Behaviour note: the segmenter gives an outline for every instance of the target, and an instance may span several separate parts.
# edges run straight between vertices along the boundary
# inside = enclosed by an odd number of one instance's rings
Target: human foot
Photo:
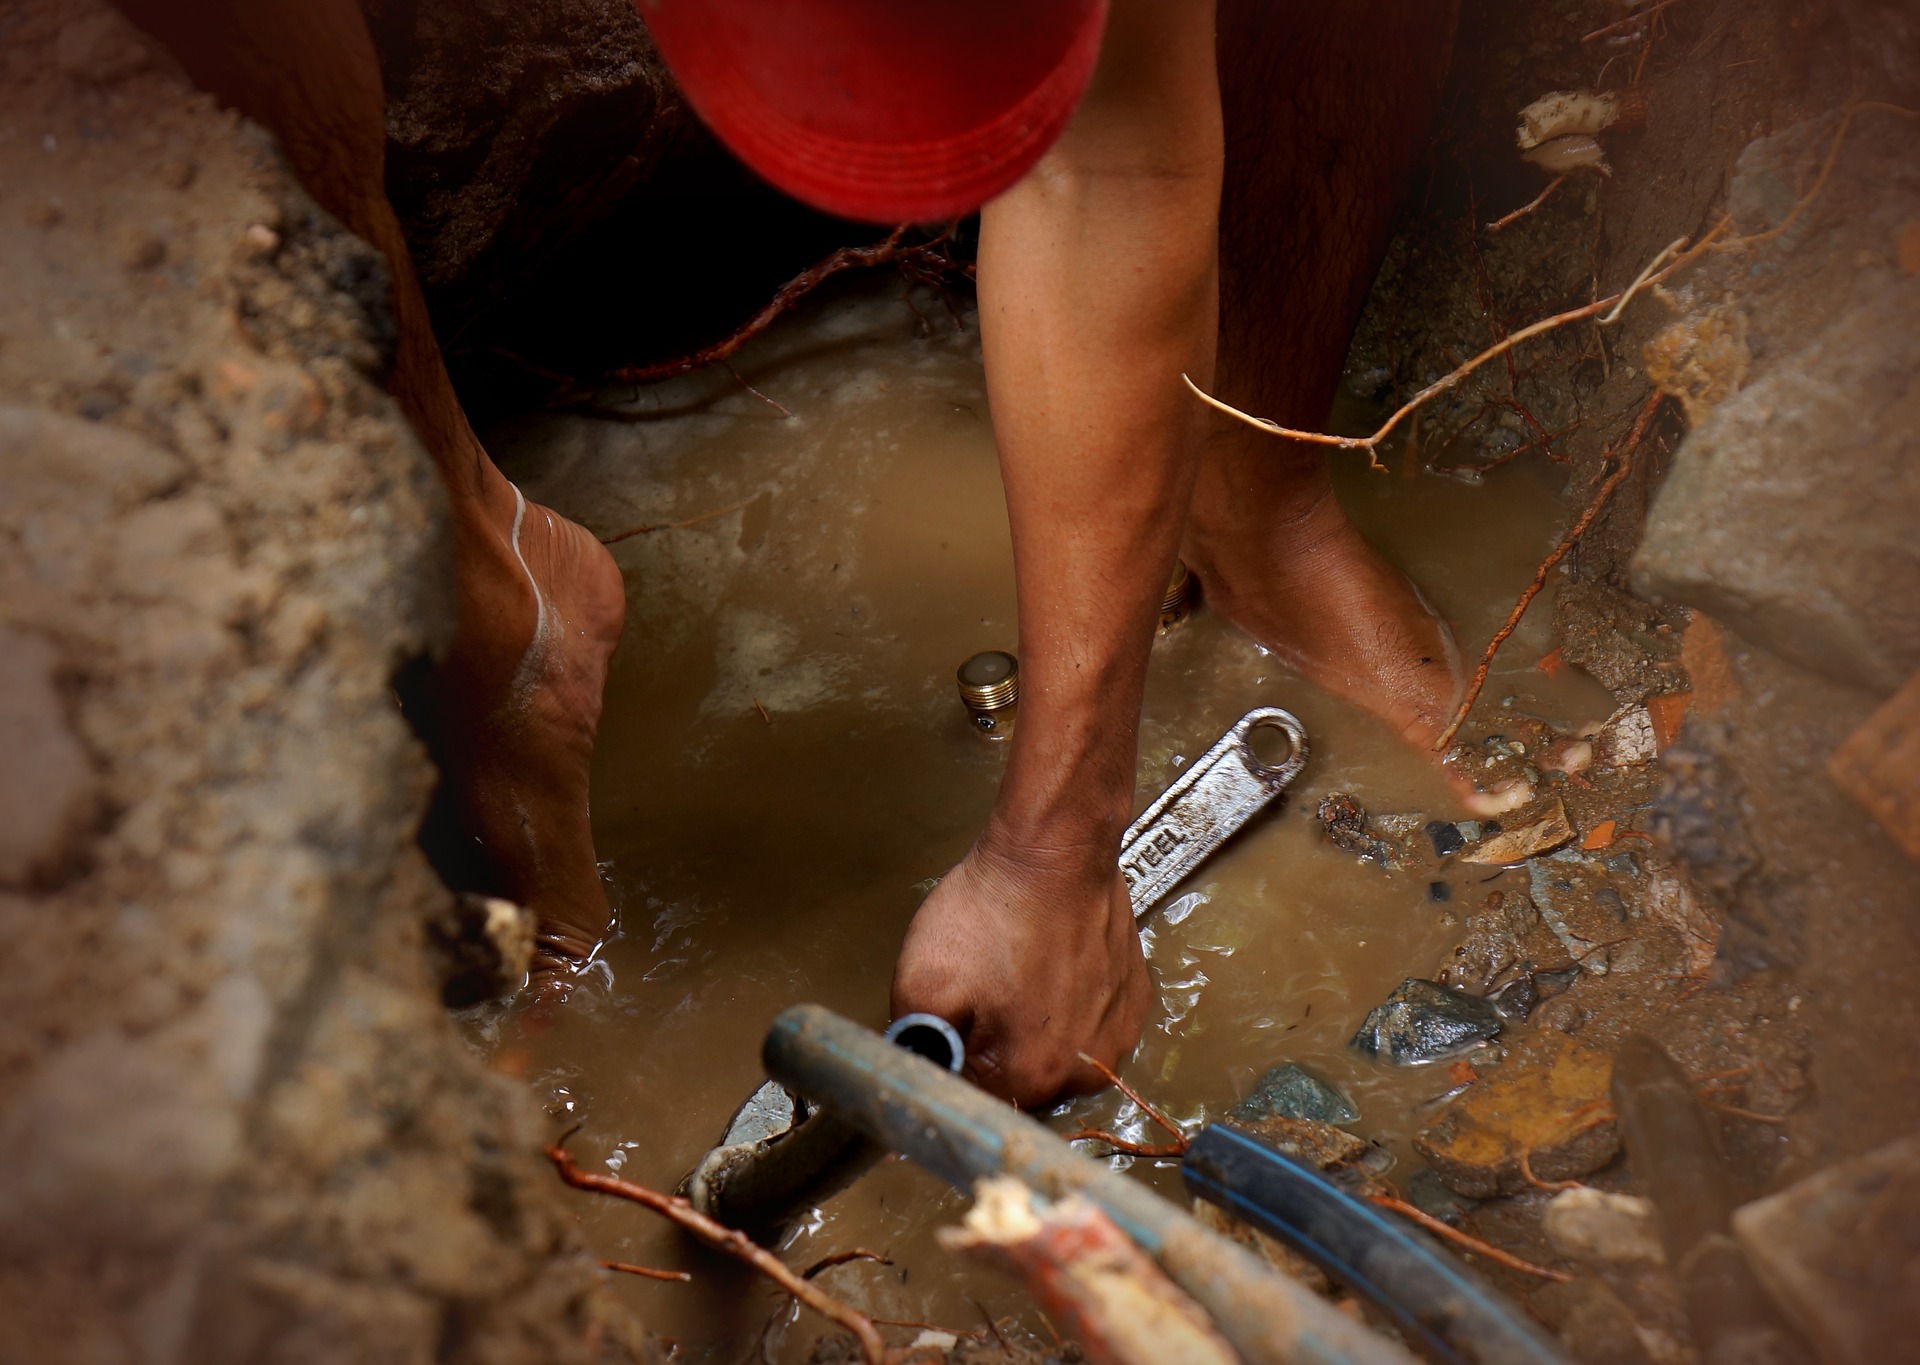
[[[550,980],[591,953],[608,926],[609,912],[594,853],[588,801],[591,763],[608,664],[621,630],[625,607],[622,577],[608,550],[583,528],[532,502],[501,478],[478,516],[457,519],[454,542],[460,621],[452,647],[425,683],[420,725],[442,772],[443,822],[452,826],[457,879],[528,906],[539,918],[535,979]]]
[[[1330,487],[1322,478],[1281,514],[1254,523],[1243,513],[1209,520],[1198,504],[1183,553],[1210,605],[1311,682],[1375,714],[1417,747],[1428,749],[1443,730],[1460,695],[1464,675],[1450,631],[1409,580],[1381,556],[1350,522]]]

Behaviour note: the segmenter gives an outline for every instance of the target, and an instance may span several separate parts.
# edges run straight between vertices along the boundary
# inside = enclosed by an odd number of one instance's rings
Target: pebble
[[[1658,740],[1650,713],[1645,706],[1627,706],[1619,709],[1609,718],[1593,741],[1595,761],[1605,766],[1629,766],[1652,761],[1658,754]]]
[[[1544,1231],[1557,1252],[1592,1267],[1659,1265],[1665,1262],[1652,1203],[1647,1199],[1585,1187],[1561,1192],[1549,1204],[1544,1215]]]
[[[1233,1126],[1248,1132],[1287,1157],[1317,1170],[1380,1173],[1392,1165],[1392,1159],[1385,1149],[1329,1123],[1275,1116],[1256,1119],[1236,1119]]]
[[[1233,1107],[1229,1115],[1236,1120],[1247,1121],[1278,1117],[1332,1124],[1352,1123],[1359,1118],[1359,1112],[1339,1090],[1295,1063],[1286,1063],[1271,1069],[1261,1076],[1245,1099]]]
[[[1503,831],[1482,840],[1461,854],[1462,861],[1485,865],[1513,865],[1561,847],[1573,839],[1575,833],[1560,799],[1555,798],[1541,818],[1521,827]]]
[[[1534,1029],[1523,1049],[1486,1075],[1413,1139],[1413,1145],[1452,1190],[1478,1200],[1529,1189],[1518,1160],[1525,1151],[1534,1177],[1544,1181],[1576,1179],[1600,1168],[1615,1157],[1620,1145],[1617,1127],[1603,1106],[1608,1097],[1613,1065],[1607,1052],[1580,1044],[1563,1034]]]
[[[1351,1046],[1397,1065],[1421,1065],[1461,1055],[1497,1037],[1503,1025],[1500,1016],[1492,1002],[1424,980],[1409,978],[1368,1015]]]
[[[1525,1022],[1540,1000],[1540,992],[1533,977],[1529,975],[1517,978],[1494,992],[1488,997],[1502,1018],[1509,1022]]]

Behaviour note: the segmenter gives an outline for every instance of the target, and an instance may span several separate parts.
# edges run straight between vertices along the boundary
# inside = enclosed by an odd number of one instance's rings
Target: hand
[[[984,840],[936,886],[913,920],[899,958],[892,989],[893,1015],[924,1010],[949,1020],[967,1041],[966,1075],[983,1087],[1030,1109],[1072,1093],[1097,1090],[1107,1082],[1077,1057],[1081,1051],[1115,1067],[1137,1044],[1149,997],[1149,982],[1125,885],[1109,854],[1089,868],[1085,857],[1062,858],[1029,850],[995,851]]]

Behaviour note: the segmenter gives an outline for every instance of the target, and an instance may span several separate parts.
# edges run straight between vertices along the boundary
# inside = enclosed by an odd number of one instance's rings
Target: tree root
[[[627,539],[660,531],[683,529],[720,517],[744,507],[760,494],[756,493],[726,506],[674,522],[641,524],[600,539],[601,543],[609,546]]]
[[[1699,258],[1732,222],[1724,217],[1690,248],[1683,236],[1655,256],[1632,284],[1618,293],[1577,308],[1551,316],[1514,331],[1409,398],[1374,434],[1364,437],[1345,437],[1290,427],[1246,413],[1205,392],[1187,376],[1181,376],[1189,389],[1207,405],[1269,434],[1313,444],[1367,452],[1371,468],[1385,469],[1378,458],[1378,446],[1408,417],[1434,397],[1453,388],[1481,366],[1503,355],[1520,343],[1572,323],[1603,314],[1601,326],[1617,320],[1622,309],[1643,289],[1661,282]]]
[[[1079,1059],[1096,1070],[1155,1123],[1175,1139],[1168,1149],[1142,1147],[1124,1141],[1102,1132],[1084,1131],[1076,1137],[1096,1138],[1120,1150],[1139,1155],[1183,1155],[1190,1143],[1184,1130],[1123,1080],[1110,1068],[1084,1052],[1078,1052]]]
[[[1505,1251],[1431,1216],[1413,1205],[1395,1196],[1386,1194],[1367,1195],[1369,1202],[1397,1213],[1433,1233],[1471,1253],[1493,1261],[1508,1268],[1554,1282],[1570,1282],[1574,1277],[1566,1272],[1535,1264]]]
[[[1617,454],[1618,466],[1602,480],[1595,496],[1542,563],[1503,624],[1490,641],[1453,718],[1431,748],[1442,752],[1451,744],[1483,688],[1498,650],[1517,628],[1526,611],[1545,584],[1548,576],[1593,522],[1634,467],[1633,458],[1655,413],[1666,396],[1657,390],[1647,400]]]
[[[1570,172],[1561,174],[1551,181],[1532,201],[1492,222],[1485,224],[1487,232],[1496,233],[1538,209],[1569,177]]]
[[[868,1365],[887,1365],[887,1349],[872,1319],[829,1295],[742,1234],[695,1210],[687,1200],[612,1176],[582,1171],[564,1148],[556,1144],[545,1149],[561,1179],[569,1186],[632,1201],[659,1213],[705,1243],[754,1267],[796,1300],[852,1333],[859,1342]]]
[[[867,247],[841,247],[782,286],[761,310],[727,337],[681,358],[645,365],[621,367],[603,374],[594,387],[651,383],[683,375],[730,358],[755,335],[826,280],[847,270],[893,263],[902,266],[911,277],[933,280],[951,271],[967,271],[941,248],[952,233],[951,227],[927,243],[902,244],[910,225],[896,227],[883,241]]]

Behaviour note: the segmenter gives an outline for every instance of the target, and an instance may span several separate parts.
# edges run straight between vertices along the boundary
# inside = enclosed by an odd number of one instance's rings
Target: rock
[[[1660,627],[1684,624],[1684,614],[1677,609],[1659,607],[1598,576],[1584,575],[1565,581],[1553,604],[1554,636],[1561,641],[1562,663],[1579,667],[1620,699],[1636,699],[1672,684],[1669,637],[1660,634]]]
[[[1523,975],[1508,983],[1487,997],[1504,1020],[1511,1022],[1525,1022],[1540,1000],[1539,989],[1532,975]]]
[[[1395,869],[1416,863],[1425,857],[1422,834],[1428,823],[1422,815],[1403,813],[1370,816],[1355,798],[1348,793],[1334,792],[1323,798],[1315,811],[1328,840],[1336,847],[1359,857]]]
[[[1409,978],[1369,1015],[1352,1041],[1352,1046],[1397,1065],[1421,1065],[1465,1054],[1498,1036],[1503,1024],[1495,1007],[1486,1000],[1421,979]]]
[[[1561,1254],[1593,1267],[1614,1266],[1661,1265],[1666,1263],[1651,1202],[1643,1198],[1584,1187],[1561,1192],[1548,1204],[1543,1223],[1547,1237]]]
[[[1672,868],[1658,868],[1650,875],[1644,913],[1647,922],[1668,927],[1680,938],[1683,948],[1681,962],[1684,975],[1698,979],[1704,977],[1713,964],[1722,930],[1721,924],[1694,893],[1683,876]]]
[[[1488,892],[1481,911],[1469,911],[1462,940],[1432,971],[1429,978],[1444,986],[1484,996],[1498,981],[1523,964],[1550,970],[1572,964],[1561,942],[1549,932],[1525,894],[1516,890]]]
[[[1459,825],[1451,822],[1435,820],[1423,827],[1432,844],[1436,856],[1445,857],[1457,852],[1467,844],[1468,837]]]
[[[1534,908],[1579,967],[1595,975],[1605,975],[1610,968],[1612,950],[1618,941],[1629,938],[1628,926],[1616,908],[1622,903],[1615,892],[1611,904],[1602,893],[1610,891],[1604,864],[1574,849],[1564,849],[1527,863],[1529,897]]]
[[[449,1365],[596,1365],[637,1356],[639,1331],[607,1292],[539,1146],[551,1134],[526,1086],[497,1072],[448,1019],[425,954],[426,918],[446,898],[416,839],[435,777],[393,694],[395,671],[440,649],[454,624],[445,495],[431,460],[381,384],[389,325],[383,264],[300,190],[267,134],[187,85],[171,62],[122,60],[142,43],[116,8],[97,0],[13,0],[0,47],[0,174],[9,206],[0,225],[0,672],[0,840],[10,872],[54,858],[0,898],[0,933],[16,950],[0,1030],[0,1357],[38,1361],[445,1361]],[[139,277],[122,267],[123,233],[134,226],[165,237],[165,261]],[[34,204],[62,206],[46,228],[30,227]]]
[[[452,321],[462,319],[500,293],[509,277],[605,216],[623,196],[690,151],[720,160],[661,61],[631,0],[533,0],[508,6],[463,4],[453,0],[370,0],[364,9],[380,56],[387,100],[388,186],[423,281]]]
[[[1233,1126],[1254,1136],[1289,1158],[1323,1172],[1349,1171],[1361,1174],[1382,1172],[1392,1164],[1391,1156],[1382,1148],[1331,1124],[1309,1120],[1273,1116],[1253,1119],[1234,1119]]]
[[[1359,1113],[1341,1092],[1297,1064],[1287,1063],[1271,1069],[1259,1078],[1251,1092],[1230,1111],[1231,1118],[1243,1121],[1277,1117],[1333,1124],[1351,1123],[1359,1119]]]
[[[1649,1350],[1631,1312],[1607,1286],[1585,1277],[1569,1283],[1549,1285],[1529,1297],[1529,1306],[1556,1331],[1572,1359],[1582,1365],[1664,1365],[1672,1357],[1655,1357]]]
[[[1910,858],[1920,863],[1920,673],[1916,673],[1847,737],[1828,759],[1827,772],[1832,781],[1879,824]],[[1915,220],[1915,254],[1920,257],[1920,220]]]
[[[1462,861],[1487,865],[1510,865],[1552,851],[1571,841],[1575,833],[1560,799],[1555,797],[1541,817],[1517,828],[1504,830],[1480,841],[1460,854]]]
[[[1316,809],[1316,816],[1328,841],[1337,848],[1363,858],[1378,858],[1383,852],[1377,840],[1370,837],[1367,831],[1367,813],[1355,798],[1345,792],[1333,792],[1322,798]]]
[[[1620,1150],[1617,1129],[1606,1109],[1612,1065],[1607,1053],[1577,1044],[1562,1033],[1537,1031],[1518,1052],[1457,1099],[1442,1116],[1415,1136],[1413,1145],[1449,1187],[1474,1199],[1519,1193],[1529,1187],[1519,1165],[1523,1151],[1534,1176],[1544,1181],[1578,1178],[1604,1166]]]
[[[1733,1214],[1734,1234],[1774,1301],[1813,1341],[1822,1360],[1847,1365],[1866,1365],[1908,1358],[1920,1333],[1920,1297],[1912,1292],[1914,1268],[1920,1265],[1920,1136],[1909,1136],[1808,1177],[1778,1193],[1745,1205]]]
[[[0,752],[7,756],[0,766],[0,886],[17,886],[58,872],[96,806],[95,781],[88,756],[68,726],[53,678],[58,658],[47,641],[0,625]],[[51,452],[43,446],[35,454],[43,459]]]
[[[1834,261],[1826,271],[1807,266],[1807,285],[1754,305],[1753,326],[1794,340],[1761,358],[1741,390],[1705,413],[1685,438],[1651,511],[1631,572],[1636,589],[1659,600],[1697,606],[1748,640],[1825,677],[1886,695],[1920,666],[1920,542],[1911,533],[1920,520],[1920,482],[1914,461],[1914,432],[1920,429],[1920,332],[1911,323],[1920,310],[1920,280],[1891,269],[1841,269]],[[1899,132],[1869,129],[1848,151],[1828,188],[1829,201],[1852,192],[1864,207],[1853,226],[1860,232],[1892,233],[1917,202],[1909,156]],[[1809,152],[1831,136],[1825,127],[1799,125],[1753,143],[1742,155],[1730,195],[1737,212],[1763,220],[1761,186],[1774,179],[1790,186]],[[1780,243],[1796,250],[1811,224],[1803,214]]]

